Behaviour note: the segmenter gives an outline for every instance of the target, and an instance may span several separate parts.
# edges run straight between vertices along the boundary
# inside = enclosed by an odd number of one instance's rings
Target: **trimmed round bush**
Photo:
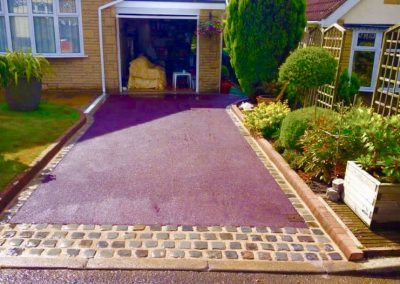
[[[308,47],[303,49],[298,49],[291,54],[280,68],[279,73],[279,81],[288,82],[297,87],[305,89],[315,88],[332,82],[335,76],[337,63],[335,59],[329,52],[322,48],[318,47]]]
[[[323,115],[328,117],[333,116],[337,113],[331,110],[318,107],[315,109],[315,107],[308,107],[306,108],[299,109],[292,112],[288,113],[282,122],[279,139],[280,141],[280,145],[287,149],[295,149],[301,151],[301,148],[298,143],[301,137],[309,126],[314,120],[315,112],[316,110],[317,118]]]

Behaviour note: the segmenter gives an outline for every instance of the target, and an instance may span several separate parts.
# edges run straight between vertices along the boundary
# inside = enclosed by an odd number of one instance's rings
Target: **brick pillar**
[[[199,68],[198,66],[199,74],[199,93],[219,93],[220,87],[220,80],[221,58],[221,40],[222,34],[219,35],[213,35],[211,38],[206,36],[198,36],[199,46]],[[211,11],[213,19],[217,19],[221,20],[222,12],[217,10],[200,10],[200,22],[209,21],[209,14]]]

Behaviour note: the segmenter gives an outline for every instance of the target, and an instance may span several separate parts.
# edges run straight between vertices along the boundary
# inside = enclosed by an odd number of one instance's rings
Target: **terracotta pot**
[[[221,80],[220,92],[224,94],[230,93],[229,92],[230,90],[233,85],[233,83],[231,81],[227,80]]]

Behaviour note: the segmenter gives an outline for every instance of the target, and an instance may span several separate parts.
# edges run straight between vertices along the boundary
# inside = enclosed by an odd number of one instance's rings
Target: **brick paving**
[[[0,267],[3,259],[26,258],[50,258],[55,261],[65,259],[116,259],[122,261],[126,259],[178,259],[222,260],[268,262],[274,261],[279,262],[332,262],[345,261],[343,255],[339,250],[295,192],[275,168],[230,109],[226,110],[242,134],[279,185],[286,196],[302,217],[306,220],[307,228],[286,227],[282,228],[262,226],[225,226],[159,225],[134,224],[120,225],[104,224],[100,225],[88,224],[15,224],[8,222],[40,184],[41,176],[37,177],[19,196],[14,205],[4,212],[1,217],[0,228]],[[57,157],[43,171],[42,175],[48,175],[74,145],[72,144],[63,149]],[[82,129],[78,137],[86,130]]]

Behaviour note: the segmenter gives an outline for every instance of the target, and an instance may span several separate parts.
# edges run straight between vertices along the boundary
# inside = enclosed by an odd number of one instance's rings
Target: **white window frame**
[[[7,40],[7,47],[9,50],[13,50],[12,45],[11,33],[10,24],[10,17],[15,16],[27,16],[29,25],[29,34],[31,41],[31,49],[33,54],[43,56],[49,58],[73,58],[86,57],[84,52],[83,33],[82,23],[81,0],[75,0],[76,4],[76,13],[60,13],[59,4],[59,0],[53,0],[53,14],[34,14],[32,11],[32,0],[27,0],[28,4],[28,14],[9,13],[8,4],[7,0],[0,0],[2,8],[0,15],[5,17],[5,21]],[[36,53],[36,46],[34,28],[34,23],[33,18],[37,16],[40,17],[52,17],[54,22],[55,41],[56,49],[56,53]],[[78,19],[79,28],[79,37],[80,53],[61,53],[60,43],[59,18],[67,18],[70,17],[74,17]],[[4,54],[4,52],[0,52],[0,54]]]
[[[6,29],[7,31],[7,25],[8,25],[5,14],[5,8],[3,4],[2,0],[0,0],[1,7],[0,12],[0,17],[4,17],[4,21]],[[9,42],[8,38],[8,34],[6,31],[6,48],[8,48],[8,42]],[[1,51],[0,53],[2,53]]]
[[[371,85],[367,87],[368,86],[361,86],[359,91],[366,92],[373,92],[376,84],[377,78],[377,73],[379,69],[379,61],[381,53],[381,47],[382,41],[383,31],[379,30],[367,29],[358,29],[353,31],[352,44],[348,70],[349,70],[350,75],[353,71],[353,67],[354,55],[356,51],[368,51],[375,52],[373,66],[373,70],[371,76]],[[373,47],[363,46],[359,46],[357,45],[359,33],[376,33],[375,44]]]

